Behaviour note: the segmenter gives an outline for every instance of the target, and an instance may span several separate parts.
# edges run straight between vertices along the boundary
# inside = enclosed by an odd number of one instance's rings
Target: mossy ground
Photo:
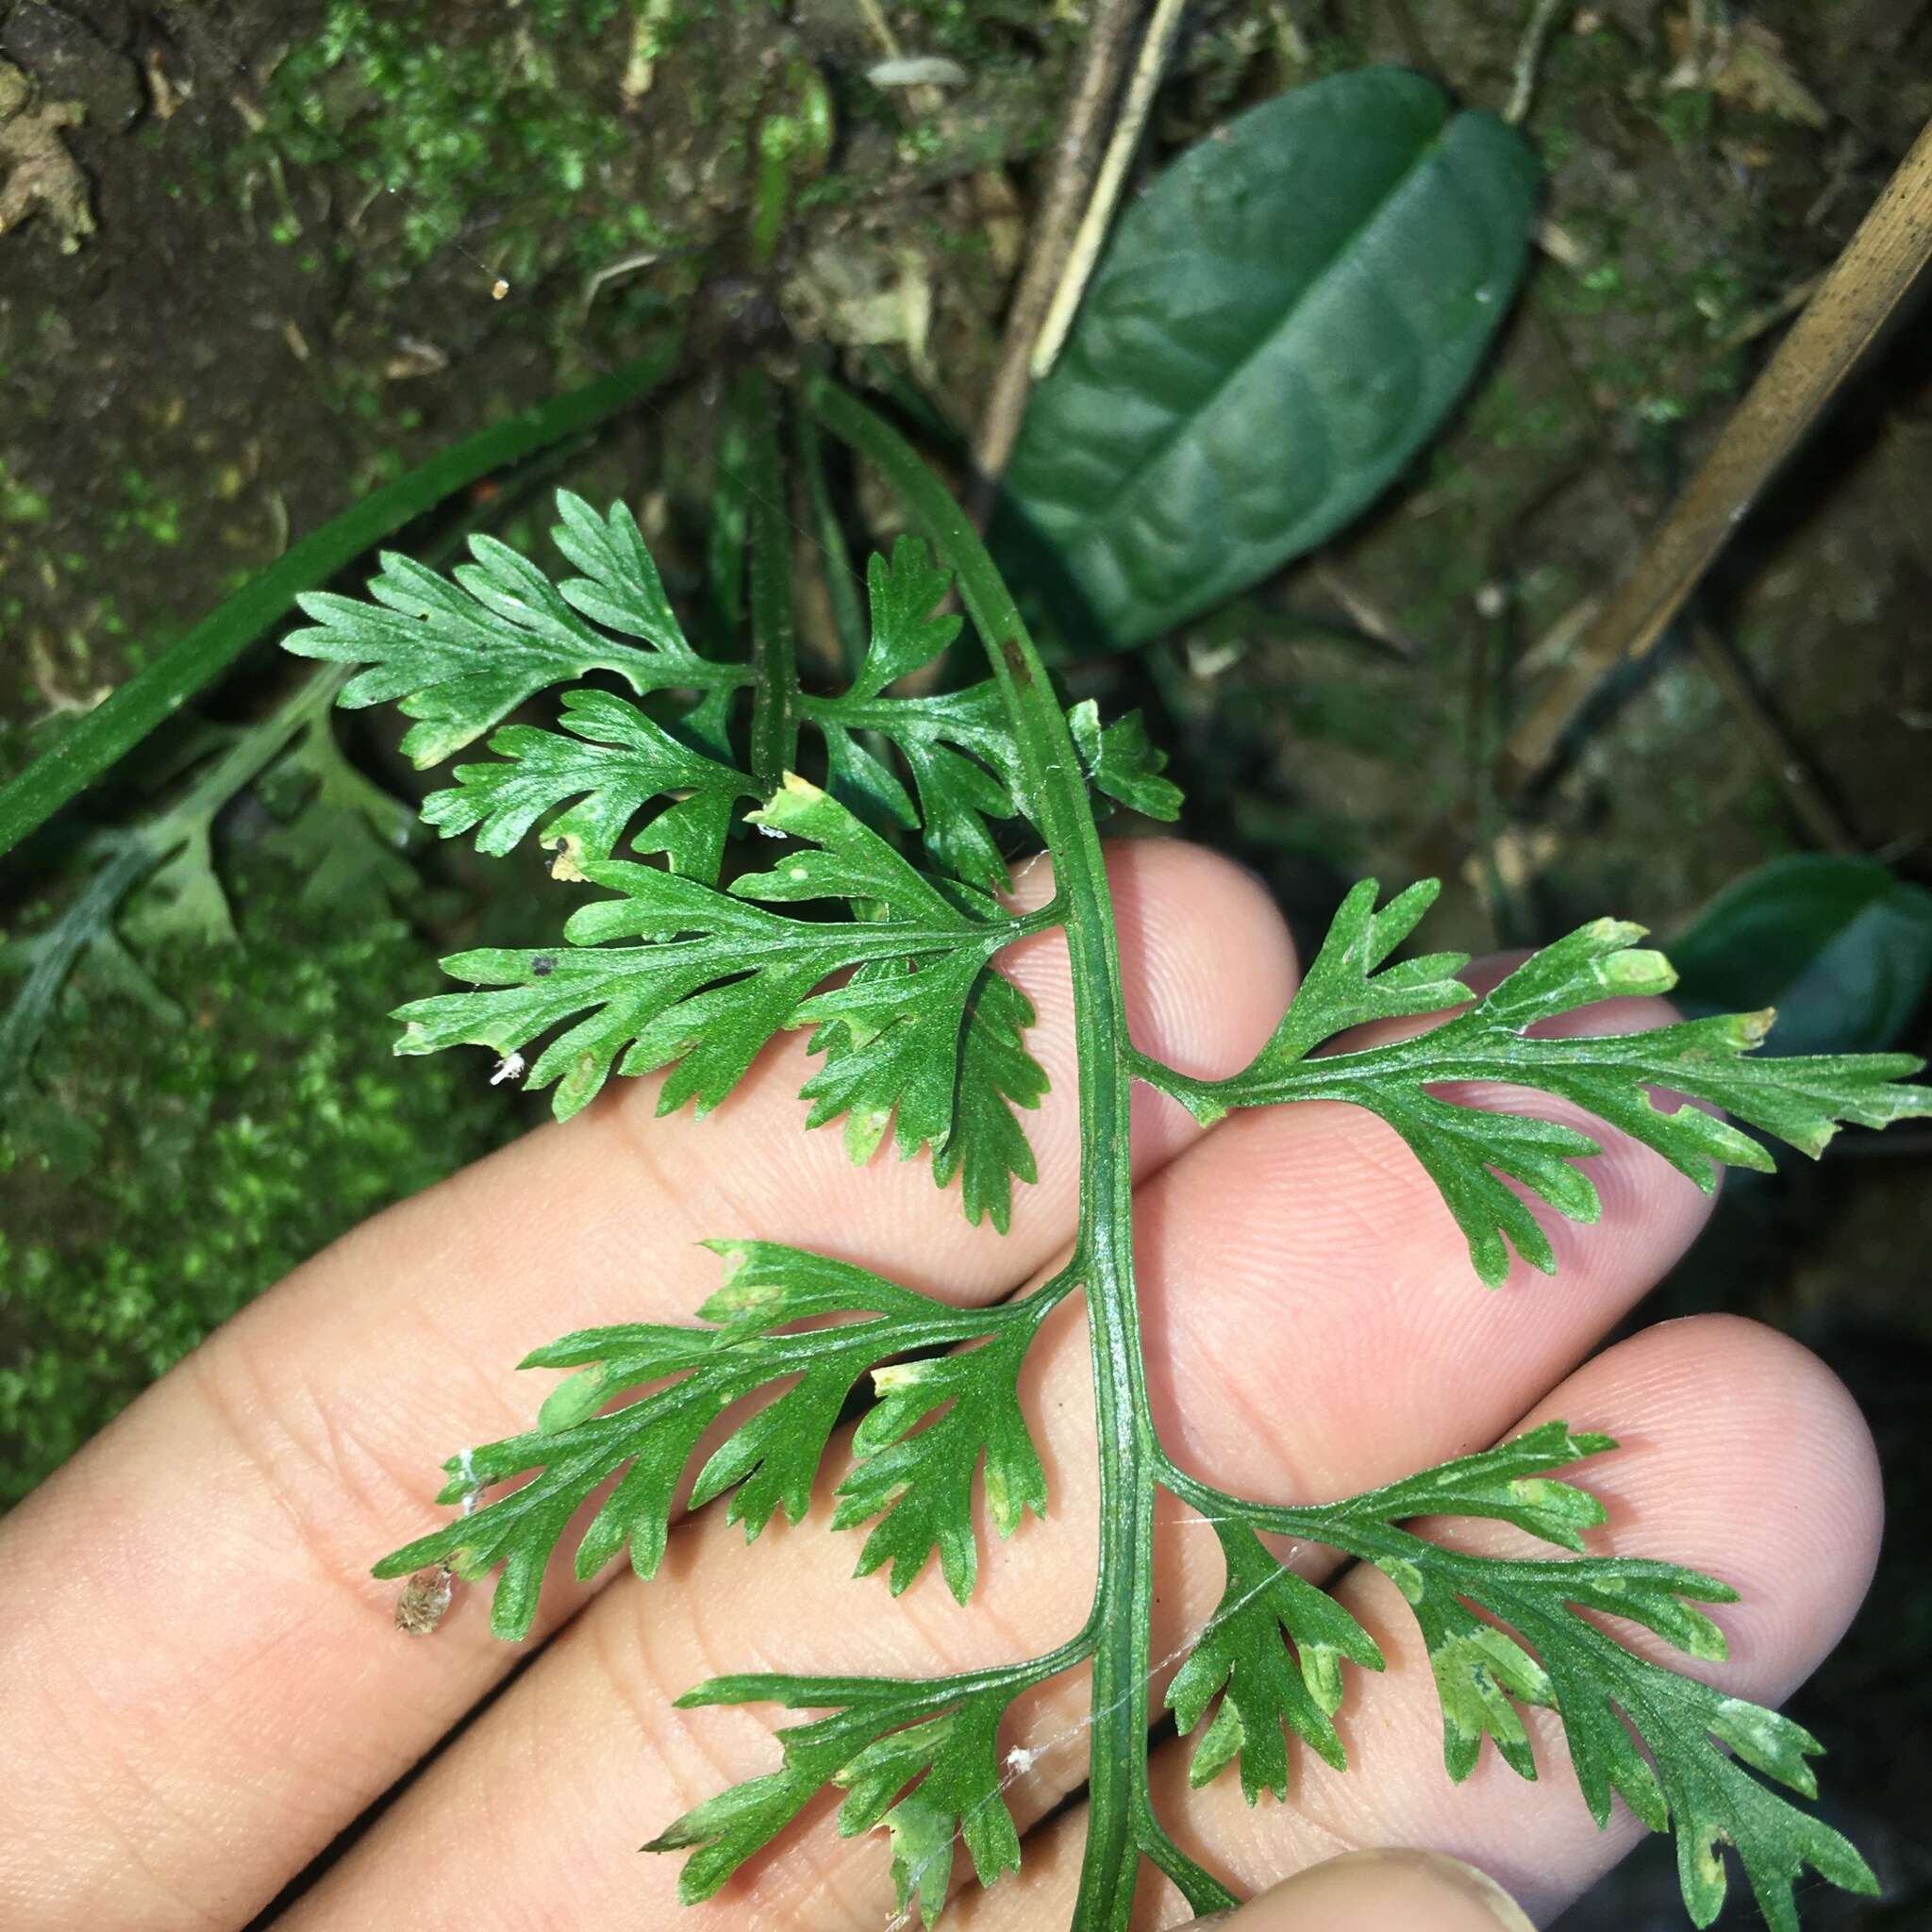
[[[720,373],[748,340],[792,332],[889,359],[953,416],[984,389],[1024,212],[1085,25],[1078,8],[946,0],[886,6],[903,49],[957,60],[968,79],[919,110],[863,78],[882,49],[844,0],[0,0],[0,51],[90,112],[70,142],[92,184],[98,231],[69,255],[41,224],[0,238],[0,776],[19,769],[85,708],[304,530],[481,423],[603,367],[669,318],[689,325],[687,378],[596,448],[569,480],[641,505],[677,595],[701,591],[709,414]],[[1343,541],[1166,646],[1074,674],[1108,703],[1150,703],[1191,791],[1191,829],[1245,857],[1306,925],[1357,872],[1446,877],[1441,943],[1530,942],[1608,907],[1668,931],[1729,877],[1803,841],[1787,796],[1691,655],[1672,650],[1586,720],[1557,783],[1528,801],[1495,796],[1490,758],[1582,599],[1614,580],[1774,341],[1780,305],[1831,259],[1932,107],[1932,9],[1893,0],[1754,0],[1726,9],[1770,58],[1769,80],[1685,62],[1685,8],[1661,0],[1559,8],[1527,125],[1551,172],[1544,246],[1479,391],[1412,475]],[[390,1059],[388,1008],[423,989],[458,928],[516,927],[527,879],[512,868],[466,870],[415,926],[371,901],[354,917],[302,912],[261,816],[241,808],[221,828],[242,944],[163,949],[146,962],[190,1017],[171,1031],[87,982],[37,1073],[43,1100],[8,1107],[0,1146],[0,1502],[16,1496],[209,1325],[364,1213],[431,1182],[514,1126],[474,1066]],[[1708,611],[1863,843],[1923,875],[1928,780],[1927,337],[1904,330],[1746,527],[1713,589]],[[1806,1335],[1853,1375],[1907,1470],[1928,1455],[1899,1365],[1927,1359],[1923,1155],[1838,1161],[1808,1181],[1733,1192],[1733,1241],[1672,1284],[1670,1306],[1747,1308]],[[1507,100],[1526,6],[1516,0],[1198,0],[1153,122],[1150,162],[1286,84],[1380,58],[1432,70],[1471,106]],[[801,168],[773,269],[760,272],[748,243],[760,127],[800,112],[804,72],[823,89],[835,133],[824,169]],[[1917,1639],[1893,1623],[1861,1624],[1807,1721],[1849,1736],[1860,1683],[1896,1674]],[[363,767],[407,791],[390,724],[365,713],[345,733]],[[1902,1780],[1842,1767],[1840,1796],[1884,1819]],[[5,923],[24,931],[61,877],[38,870]],[[1607,1907],[1619,1928],[1645,1924],[1641,1878]],[[530,543],[544,520],[525,510],[503,533]],[[1921,1870],[1902,1831],[1892,1869]],[[1892,1595],[1932,1601],[1916,1572]]]
[[[424,1069],[390,1057],[391,1006],[438,981],[419,934],[375,901],[302,907],[302,875],[254,852],[225,866],[237,924],[236,942],[175,941],[149,950],[147,963],[158,991],[178,1011],[171,1024],[82,974],[35,1064],[36,1086],[10,1093],[0,1142],[0,1507],[16,1500],[235,1309],[366,1216],[499,1144],[515,1128],[515,1109],[468,1065]]]

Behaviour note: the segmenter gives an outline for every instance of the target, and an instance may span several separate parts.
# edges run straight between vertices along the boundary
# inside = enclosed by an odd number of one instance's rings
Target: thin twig
[[[1317,559],[1309,572],[1315,582],[1339,604],[1360,632],[1400,658],[1412,662],[1421,657],[1420,647],[1382,607],[1328,563]]]
[[[1568,668],[1518,728],[1505,753],[1505,789],[1517,789],[1542,770],[1602,677],[1618,664],[1643,657],[1654,648],[1751,504],[1835,392],[1932,255],[1932,125],[1928,125],[1733,416],[1704,463],[1585,639]]]
[[[1009,308],[999,364],[974,443],[974,458],[980,478],[974,510],[982,518],[1014,446],[1030,388],[1032,349],[1074,237],[1093,169],[1097,142],[1116,92],[1140,0],[1100,0],[1074,84],[1049,180],[1035,223],[1026,264]]]
[[[1763,763],[1776,778],[1793,813],[1819,849],[1844,855],[1856,853],[1859,846],[1847,823],[1791,744],[1782,725],[1756,689],[1738,652],[1709,622],[1699,618],[1691,625],[1691,642],[1706,672],[1728,702]]]
[[[1180,24],[1184,0],[1158,0],[1126,89],[1120,115],[1079,226],[1032,353],[1029,379],[1037,383],[1050,372],[1062,347],[1097,259],[1134,153],[1142,133]]]
[[[878,0],[858,0],[858,9],[886,57],[894,59],[902,57],[903,49]]]
[[[1514,66],[1512,92],[1501,117],[1511,125],[1519,125],[1526,117],[1533,101],[1541,60],[1551,25],[1564,0],[1538,0],[1520,44]]]

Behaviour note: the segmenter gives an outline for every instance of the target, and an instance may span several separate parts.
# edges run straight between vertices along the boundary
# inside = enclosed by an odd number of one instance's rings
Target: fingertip
[[[1650,1552],[1708,1571],[1739,1591],[1739,1602],[1718,1611],[1732,1651],[1721,1673],[1730,1690],[1774,1704],[1804,1681],[1840,1639],[1864,1598],[1876,1565],[1884,1512],[1879,1462],[1868,1424],[1843,1382],[1817,1355],[1787,1335],[1742,1317],[1712,1313],[1660,1324],[1609,1350],[1574,1380],[1614,1377],[1615,1404],[1598,1418],[1625,1446],[1606,1467],[1606,1494],[1634,1541],[1653,1524],[1670,1543]]]
[[[1226,1932],[1331,1932],[1344,1926],[1351,1932],[1535,1932],[1531,1922],[1502,1887],[1474,1867],[1441,1853],[1394,1848],[1349,1853],[1307,1869],[1263,1893],[1235,1912],[1204,1923],[1224,1927]]]

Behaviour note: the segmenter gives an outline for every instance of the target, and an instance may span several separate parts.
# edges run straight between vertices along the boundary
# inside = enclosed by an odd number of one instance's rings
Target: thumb
[[[1237,1911],[1196,1923],[1222,1932],[1535,1932],[1532,1923],[1502,1888],[1479,1871],[1443,1854],[1391,1848],[1347,1854],[1306,1870],[1261,1894]]]

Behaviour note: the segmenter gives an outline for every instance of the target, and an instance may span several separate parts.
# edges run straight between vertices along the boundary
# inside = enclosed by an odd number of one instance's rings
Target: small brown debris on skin
[[[420,1573],[409,1580],[396,1602],[394,1622],[398,1630],[414,1637],[426,1637],[434,1634],[446,1616],[453,1595],[452,1573],[445,1569],[433,1569]]]
[[[25,72],[0,58],[0,236],[25,221],[38,208],[43,208],[60,232],[62,252],[74,253],[95,228],[87,180],[64,143],[63,130],[83,121],[85,108],[78,101],[44,100],[33,106],[34,89]]]

